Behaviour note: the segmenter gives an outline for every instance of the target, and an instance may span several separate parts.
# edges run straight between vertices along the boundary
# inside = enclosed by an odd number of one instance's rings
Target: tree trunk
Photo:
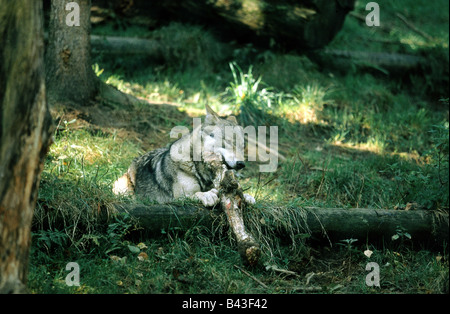
[[[49,145],[51,136],[49,129],[51,122],[46,103],[45,94],[43,24],[42,1],[16,0],[18,1],[0,0],[0,165],[0,293],[25,292],[31,234],[30,236],[31,225],[44,158]]]
[[[46,49],[46,58],[45,56],[47,93],[50,101],[71,101],[78,104],[85,105],[97,94],[99,82],[92,69],[90,51],[91,47],[90,42],[90,32],[91,28],[90,17],[91,0],[85,0],[70,1],[66,0],[52,0],[49,27],[49,43]],[[79,6],[79,10],[70,6],[66,11],[66,5],[70,2],[76,2]],[[79,21],[79,25],[75,22]]]
[[[91,0],[70,1],[66,0],[52,0],[49,27],[48,43],[45,56],[47,93],[49,104],[70,102],[77,105],[85,106],[96,99],[100,99],[108,103],[126,105],[135,104],[141,101],[132,96],[122,93],[113,87],[102,82],[95,74],[92,68],[91,57],[91,40],[90,35],[91,25],[90,21],[91,9]],[[79,8],[74,8],[73,3],[78,4]],[[66,7],[68,3],[72,5]]]

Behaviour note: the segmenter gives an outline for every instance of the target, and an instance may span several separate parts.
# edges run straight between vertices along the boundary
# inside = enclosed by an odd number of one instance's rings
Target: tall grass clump
[[[267,88],[260,89],[260,83],[262,86],[261,77],[255,78],[253,74],[253,68],[251,65],[245,74],[240,67],[234,62],[229,64],[233,76],[233,80],[227,89],[228,96],[226,98],[227,102],[231,103],[232,110],[236,113],[239,113],[242,125],[266,125],[268,122],[268,116],[267,114],[272,112],[275,104],[275,94]]]
[[[302,205],[297,202],[292,202],[285,205],[276,204],[272,202],[254,205],[251,209],[244,212],[245,223],[248,229],[256,239],[260,245],[264,255],[262,263],[269,264],[281,264],[285,258],[286,248],[291,256],[301,257],[308,250],[306,241],[310,236],[310,232],[306,220],[306,211],[302,209]]]

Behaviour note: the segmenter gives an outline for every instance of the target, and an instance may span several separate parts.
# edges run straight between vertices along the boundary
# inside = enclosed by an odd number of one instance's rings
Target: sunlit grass
[[[297,122],[304,124],[312,123],[317,124],[323,123],[321,118],[325,103],[331,100],[329,95],[332,91],[329,89],[323,87],[317,83],[304,85],[299,85],[295,86],[291,94],[287,95],[284,100],[280,102],[277,112],[287,119],[292,123]]]
[[[120,174],[119,169],[130,162],[134,157],[142,152],[137,146],[119,139],[113,134],[104,134],[100,131],[93,131],[94,135],[85,129],[77,130],[72,130],[71,126],[76,123],[75,119],[61,125],[53,145],[51,145],[47,158],[47,165],[44,171],[57,177],[62,177],[67,176],[74,180],[86,180],[95,173],[96,177],[95,180],[105,183],[111,183]]]

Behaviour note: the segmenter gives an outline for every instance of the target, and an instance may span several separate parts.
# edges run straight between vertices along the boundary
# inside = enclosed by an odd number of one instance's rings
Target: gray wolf
[[[186,197],[201,201],[204,206],[210,207],[216,205],[219,201],[218,193],[220,180],[217,176],[217,164],[224,169],[238,170],[245,167],[243,147],[244,139],[244,130],[237,122],[235,116],[230,116],[226,119],[221,118],[206,104],[206,116],[203,123],[197,126],[190,132],[186,131],[178,140],[172,143],[167,147],[154,150],[134,159],[127,172],[114,183],[113,192],[117,194],[133,194],[137,197],[163,203]],[[247,203],[253,204],[256,200],[251,196],[244,193],[244,198]]]

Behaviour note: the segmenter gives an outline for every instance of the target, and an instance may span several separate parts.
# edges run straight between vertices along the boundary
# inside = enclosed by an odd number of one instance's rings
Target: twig
[[[283,273],[289,275],[293,275],[299,277],[299,276],[296,272],[278,268],[276,265],[270,265],[272,266],[267,266],[266,269],[267,270],[269,269],[273,271]]]
[[[414,25],[406,19],[406,17],[399,13],[396,13],[396,16],[402,20],[407,26],[420,35],[425,38],[431,41],[433,40],[433,37],[423,31],[419,29]]]
[[[268,289],[268,286],[263,283],[258,279],[240,267],[236,265],[233,266],[240,270],[247,276],[254,280],[263,287],[267,289]]]
[[[292,290],[295,291],[302,290],[300,291],[309,292],[321,291],[322,289],[322,287],[318,287],[317,285],[317,287],[313,286],[309,287],[301,286],[296,286],[298,287],[293,287]]]
[[[308,273],[305,277],[306,277],[306,285],[309,285],[309,283],[311,279],[315,274],[314,272],[312,272]]]
[[[387,23],[383,22],[380,26],[376,27],[380,30],[386,33],[389,33],[392,29],[392,25],[389,23]],[[357,19],[365,24],[366,22],[366,16],[360,14],[355,12],[349,12],[349,15]]]
[[[357,19],[365,23],[366,19],[366,17],[362,15],[352,11],[348,13],[350,14],[349,15],[356,18]]]
[[[324,169],[324,167],[321,168],[323,169],[321,181],[318,189],[316,193],[316,198],[318,197],[323,185],[325,177],[325,173],[326,175],[328,164]],[[324,160],[323,166],[324,166],[325,166],[325,162]]]
[[[256,200],[260,189],[261,172],[259,172],[258,176],[257,187],[254,197]]]

